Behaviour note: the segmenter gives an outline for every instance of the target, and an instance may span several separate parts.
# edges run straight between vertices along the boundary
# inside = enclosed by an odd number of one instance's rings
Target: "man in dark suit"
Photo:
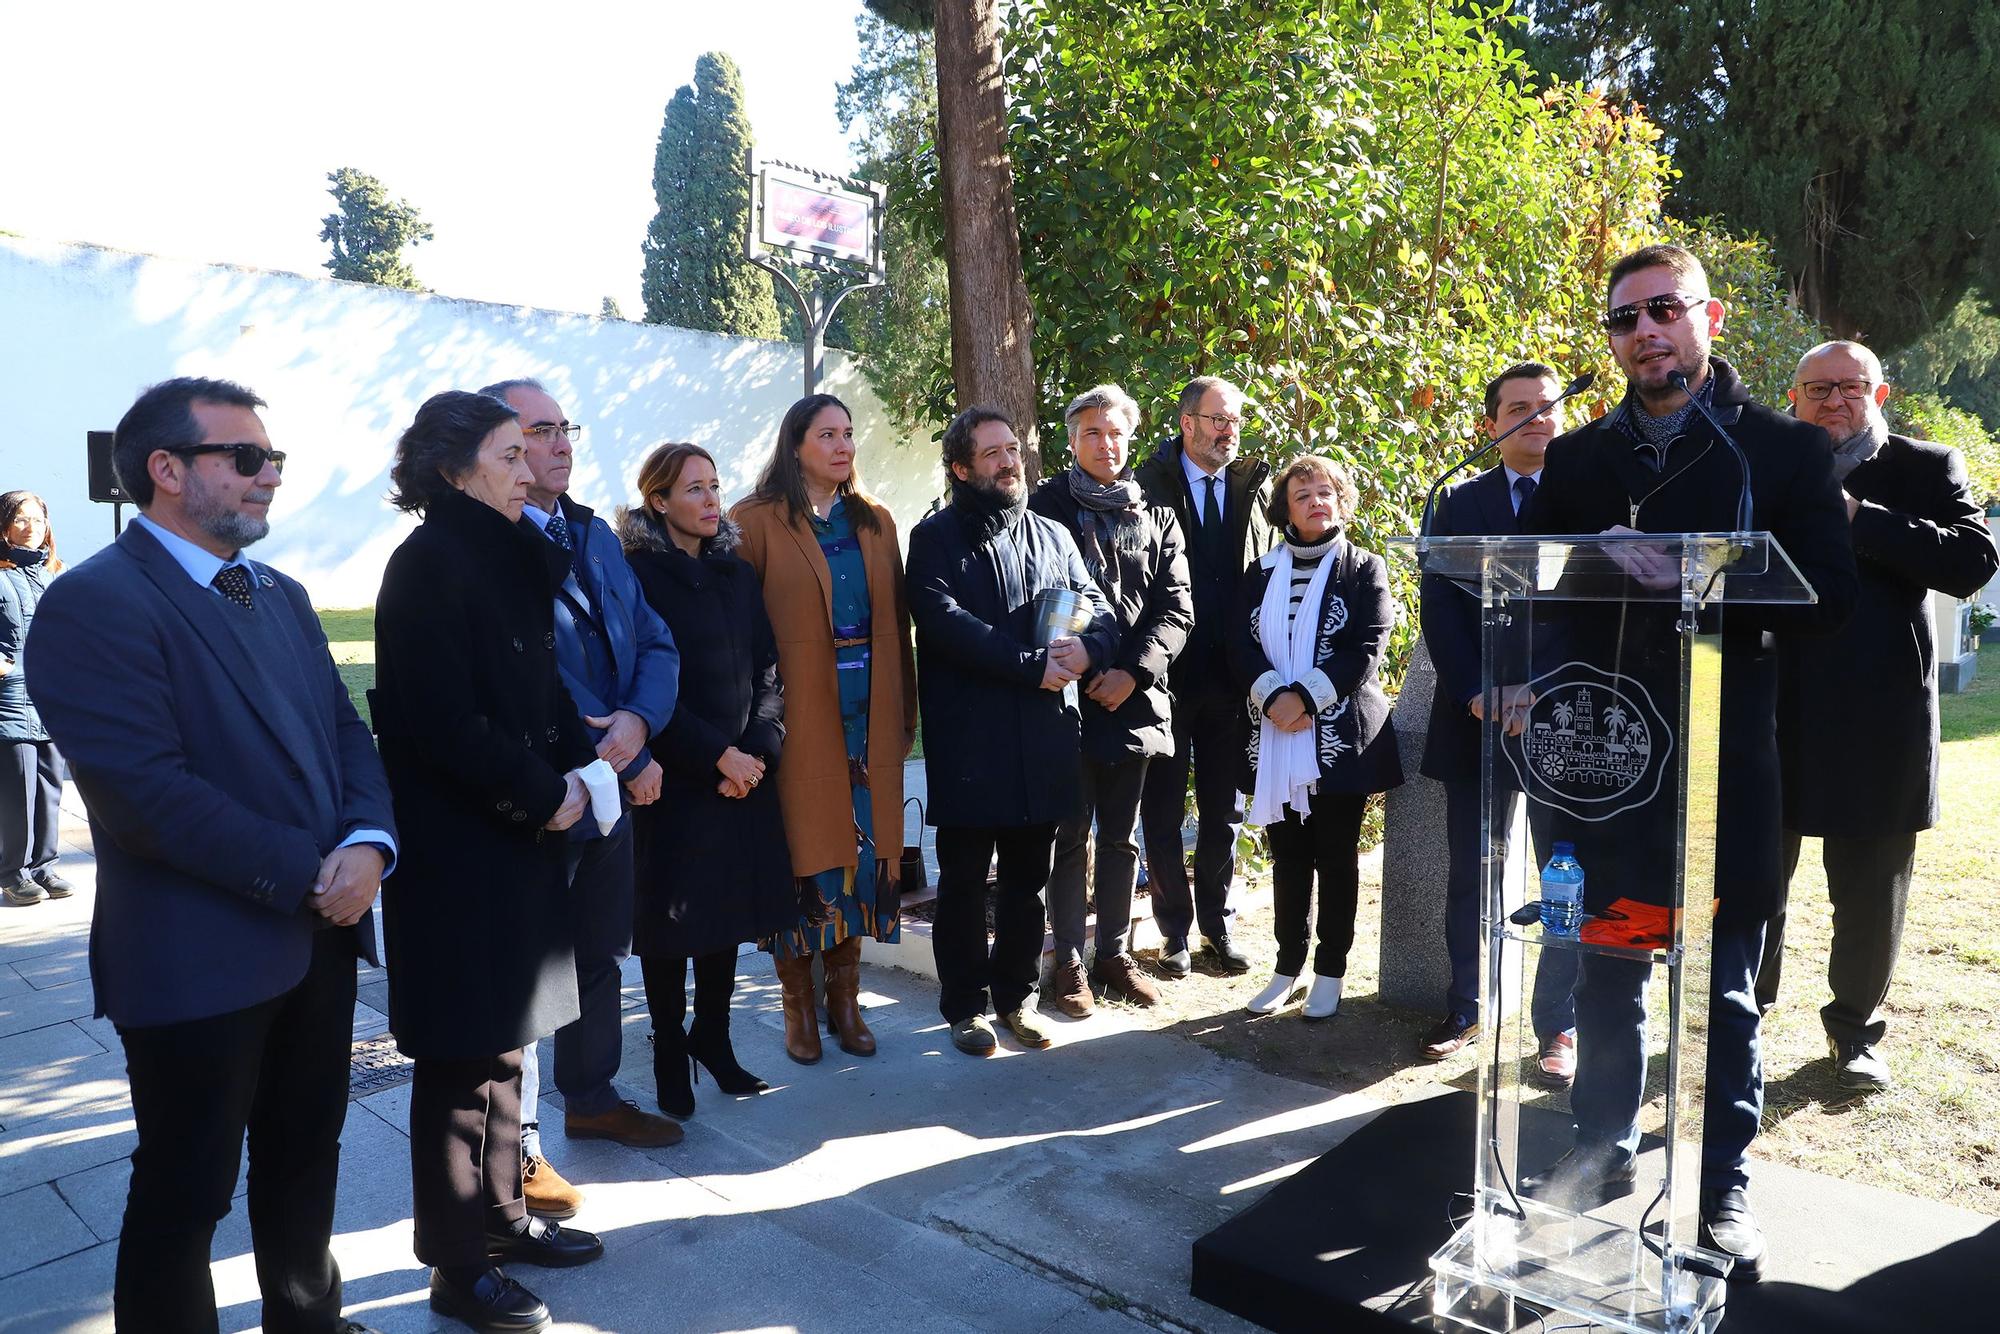
[[[1610,269],[1604,326],[1629,388],[1613,412],[1550,442],[1541,484],[1521,516],[1522,532],[1556,534],[1733,532],[1745,489],[1753,501],[1750,529],[1770,532],[1819,599],[1811,605],[1777,608],[1731,607],[1723,617],[1713,890],[1719,903],[1712,927],[1699,1214],[1701,1243],[1734,1258],[1733,1279],[1756,1280],[1766,1244],[1748,1202],[1746,1155],[1760,1123],[1763,1084],[1754,986],[1766,924],[1783,882],[1773,636],[1831,633],[1850,613],[1857,595],[1853,551],[1824,433],[1754,402],[1731,366],[1709,352],[1726,314],[1697,258],[1680,247],[1656,244],[1622,258]],[[1630,1190],[1636,1176],[1637,1118],[1645,1088],[1647,963],[1592,952],[1582,959],[1576,1002],[1579,1060],[1570,1102],[1577,1126],[1576,1146],[1548,1169],[1523,1178],[1523,1192],[1579,1208]],[[1599,822],[1573,820],[1555,832],[1572,840],[1587,875],[1584,908],[1599,916],[1618,899],[1664,903],[1675,862],[1671,803],[1655,798]],[[1679,679],[1679,608],[1670,603],[1635,600],[1575,605],[1568,618],[1570,656],[1642,674],[1661,690]],[[1697,395],[1740,445],[1748,476],[1690,398]],[[1651,580],[1640,552],[1634,577]]]
[[[1939,721],[1935,651],[1927,610],[1930,589],[1971,598],[1993,577],[2000,555],[1968,488],[1965,462],[1957,450],[1889,433],[1882,409],[1890,391],[1875,353],[1856,342],[1829,342],[1813,349],[1800,361],[1790,393],[1793,415],[1826,431],[1852,532],[1861,589],[1853,617],[1826,640],[1782,645],[1778,724],[1783,771],[1786,882],[1797,868],[1802,834],[1821,837],[1834,927],[1827,969],[1832,1000],[1820,1011],[1841,1085],[1874,1091],[1890,1084],[1889,1068],[1876,1049],[1887,1028],[1881,1010],[1896,964],[1918,832],[1938,820]],[[1777,999],[1784,942],[1785,898],[1781,891],[1757,979],[1757,1000],[1766,1011]]]
[[[597,754],[617,772],[633,805],[649,804],[659,797],[663,772],[646,745],[674,712],[680,659],[670,632],[645,599],[610,525],[567,495],[576,436],[582,433],[538,380],[516,378],[480,390],[519,411],[527,461],[533,476],[521,521],[568,553],[570,570],[554,600],[558,670],[596,744]],[[564,1096],[566,1137],[607,1139],[638,1148],[670,1146],[684,1137],[678,1124],[622,1098],[613,1082],[622,1061],[621,965],[630,950],[635,890],[631,819],[624,814],[607,835],[591,820],[581,820],[570,830],[567,869],[576,930],[576,964],[580,1016],[554,1034],[554,1081]],[[573,1216],[581,1196],[542,1158],[537,1109],[540,1080],[536,1047],[528,1047],[523,1064],[524,1189],[531,1208],[549,1218]]]
[[[38,610],[24,657],[30,691],[88,806],[98,868],[90,963],[99,1013],[112,1018],[126,1051],[137,1140],[116,1268],[113,1315],[121,1330],[215,1330],[217,1318],[208,1265],[213,1229],[229,1210],[247,1128],[250,1154],[249,1216],[267,1331],[359,1331],[341,1316],[341,1279],[330,1250],[341,1131],[346,1113],[357,956],[377,962],[372,904],[394,855],[391,794],[367,729],[349,701],[304,588],[241,553],[264,535],[285,455],[271,449],[255,394],[230,382],[182,377],[145,390],[116,428],[113,456],[121,485],[140,512],[115,543],[51,585]]]
[[[1480,777],[1482,720],[1480,605],[1475,594],[1434,573],[1421,580],[1422,632],[1437,675],[1421,772],[1445,785],[1448,856],[1445,929],[1451,969],[1443,1018],[1420,1038],[1419,1053],[1426,1060],[1445,1060],[1478,1037],[1481,902]],[[1434,537],[1516,534],[1519,512],[1538,487],[1548,441],[1561,430],[1557,372],[1542,363],[1526,362],[1503,369],[1485,388],[1482,428],[1490,439],[1506,435],[1498,446],[1501,462],[1445,493],[1435,507],[1429,532]],[[1530,1015],[1539,1045],[1537,1077],[1552,1087],[1568,1087],[1575,1071],[1574,1004],[1575,952],[1543,951],[1536,974]],[[1507,802],[1504,828],[1509,830],[1520,803],[1518,792]],[[1541,837],[1533,854],[1539,863]]]
[[[1270,550],[1276,540],[1267,518],[1270,468],[1263,460],[1238,455],[1244,398],[1240,388],[1216,376],[1192,379],[1178,398],[1179,433],[1161,442],[1134,473],[1149,504],[1172,507],[1183,534],[1192,588],[1194,620],[1187,645],[1170,669],[1174,751],[1149,764],[1140,808],[1156,925],[1162,933],[1161,969],[1170,977],[1186,977],[1191,965],[1187,937],[1197,922],[1208,944],[1205,961],[1222,973],[1246,974],[1250,962],[1229,940],[1233,912],[1228,902],[1245,807],[1237,786],[1250,736],[1248,713],[1230,675],[1225,647],[1239,583],[1248,564]],[[1198,828],[1191,893],[1180,834],[1191,765],[1194,777]]]

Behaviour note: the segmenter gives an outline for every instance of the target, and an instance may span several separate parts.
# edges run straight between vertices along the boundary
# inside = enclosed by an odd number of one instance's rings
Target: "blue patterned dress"
[[[836,669],[844,737],[850,760],[866,763],[871,675],[871,610],[863,555],[843,503],[835,505],[829,518],[810,515],[811,526],[827,564],[831,582],[832,636],[837,644],[858,643],[836,648]],[[776,957],[789,958],[825,950],[852,936],[868,936],[887,943],[900,938],[900,913],[881,921],[876,912],[877,861],[870,789],[857,785],[851,789],[854,820],[860,837],[855,868],[834,867],[810,877],[827,906],[826,922],[814,927],[803,919],[767,944]]]

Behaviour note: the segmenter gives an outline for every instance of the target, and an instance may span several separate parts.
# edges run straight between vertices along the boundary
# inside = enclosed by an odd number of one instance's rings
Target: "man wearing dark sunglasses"
[[[124,1049],[137,1139],[117,1258],[113,1312],[118,1329],[215,1329],[217,1317],[208,1261],[215,1226],[229,1211],[247,1130],[250,1164],[247,1206],[267,1329],[349,1334],[362,1328],[341,1316],[341,1278],[329,1247],[347,1095],[357,956],[378,961],[372,902],[395,854],[391,793],[367,728],[348,699],[305,589],[242,551],[266,535],[284,455],[272,450],[254,393],[226,381],[180,378],[147,389],[118,424],[112,449],[120,484],[140,513],[112,545],[50,585],[38,608],[24,657],[29,689],[87,804],[98,866],[90,956],[97,1011],[113,1020]]]
[[[1765,928],[1783,883],[1778,757],[1775,736],[1777,661],[1773,638],[1830,633],[1846,619],[1857,597],[1854,555],[1825,432],[1754,402],[1733,368],[1710,349],[1726,318],[1697,257],[1677,246],[1654,244],[1621,258],[1610,270],[1604,328],[1628,390],[1610,413],[1549,443],[1541,484],[1520,515],[1523,533],[1589,534],[1723,532],[1736,530],[1747,490],[1751,529],[1771,532],[1818,596],[1810,607],[1730,607],[1723,622],[1719,783],[1714,889],[1721,906],[1713,922],[1700,1200],[1701,1242],[1735,1258],[1732,1279],[1758,1278],[1766,1245],[1747,1199],[1746,1150],[1758,1131],[1762,1101],[1759,1016],[1753,993]],[[1576,997],[1579,1060],[1570,1102],[1577,1129],[1575,1148],[1551,1166],[1524,1179],[1525,1193],[1583,1208],[1632,1188],[1645,1077],[1647,964],[1586,953]],[[1667,795],[1595,823],[1570,820],[1552,836],[1572,840],[1587,875],[1585,908],[1597,914],[1618,897],[1665,904],[1675,863],[1671,787]],[[1571,655],[1633,675],[1658,698],[1677,688],[1679,608],[1666,602],[1574,604],[1565,617]],[[1693,401],[1697,397],[1741,448],[1743,464]]]
[[[1970,598],[1993,577],[2000,555],[1969,490],[1965,460],[1956,449],[1890,433],[1882,408],[1891,393],[1875,353],[1861,344],[1836,340],[1814,348],[1800,360],[1790,394],[1794,416],[1825,429],[1850,522],[1860,580],[1860,598],[1850,622],[1828,640],[1782,644],[1778,723],[1784,778],[1786,878],[1797,868],[1802,835],[1820,837],[1834,918],[1826,978],[1832,999],[1820,1011],[1840,1085],[1867,1093],[1890,1085],[1890,1069],[1876,1049],[1888,1027],[1881,1008],[1892,979],[1913,872],[1917,834],[1938,820],[1939,718],[1937,668],[1927,606],[1931,589]],[[1785,899],[1781,892],[1756,982],[1759,1007],[1768,1010],[1778,996],[1785,927]]]

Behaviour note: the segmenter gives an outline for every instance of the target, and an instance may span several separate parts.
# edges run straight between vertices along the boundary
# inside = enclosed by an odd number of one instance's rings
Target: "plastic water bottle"
[[[1541,873],[1540,921],[1545,931],[1551,935],[1577,936],[1583,912],[1584,871],[1575,857],[1573,843],[1559,840],[1554,845],[1553,854]]]

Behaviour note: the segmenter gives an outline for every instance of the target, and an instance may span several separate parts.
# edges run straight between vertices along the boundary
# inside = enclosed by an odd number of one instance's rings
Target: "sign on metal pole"
[[[759,162],[753,155],[746,162],[753,196],[745,242],[745,257],[771,272],[797,303],[805,333],[805,393],[815,393],[821,376],[823,336],[838,306],[850,294],[883,285],[886,271],[881,235],[887,189],[880,183],[825,173],[783,162]],[[804,267],[827,276],[806,292],[785,272],[788,266]],[[826,279],[853,279],[843,286]]]

